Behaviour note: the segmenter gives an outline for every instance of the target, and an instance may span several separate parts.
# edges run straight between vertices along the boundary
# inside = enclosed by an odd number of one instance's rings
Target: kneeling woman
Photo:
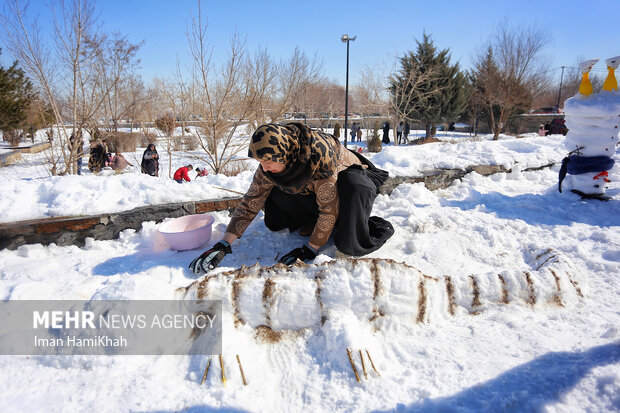
[[[395,231],[388,221],[378,217],[369,217],[381,184],[388,178],[388,173],[377,168],[362,156],[345,148],[334,136],[311,129],[299,122],[285,125],[269,124],[259,127],[252,136],[248,155],[260,161],[250,186],[233,215],[222,240],[200,256],[193,260],[189,267],[193,272],[208,271],[218,266],[225,256],[232,252],[231,244],[242,235],[259,211],[264,207],[265,225],[274,232],[287,228],[292,230],[312,228],[309,243],[291,251],[279,260],[283,263],[291,266],[296,260],[309,261],[315,258],[320,248],[324,245],[335,228],[335,244],[339,251],[349,255],[362,256],[379,249]]]

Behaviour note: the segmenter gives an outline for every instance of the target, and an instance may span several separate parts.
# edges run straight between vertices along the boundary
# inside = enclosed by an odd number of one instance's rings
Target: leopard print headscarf
[[[276,174],[266,172],[267,176],[281,189],[288,193],[305,193],[305,188],[309,181],[325,179],[334,174],[336,170],[340,148],[340,142],[333,136],[322,132],[313,130],[300,123],[291,123],[284,126],[276,124],[267,124],[259,127],[253,134],[248,152],[248,156],[258,159],[269,160],[286,165],[284,173]]]

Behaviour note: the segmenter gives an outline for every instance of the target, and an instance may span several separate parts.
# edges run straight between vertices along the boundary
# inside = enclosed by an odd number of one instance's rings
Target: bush
[[[339,138],[340,136],[340,129],[341,127],[339,123],[336,123],[334,127],[334,137]]]
[[[198,142],[196,137],[192,135],[186,135],[183,140],[183,142],[185,149],[190,151],[195,150],[198,148]]]
[[[155,124],[157,128],[161,131],[167,136],[172,136],[177,125],[175,119],[170,115],[164,115],[155,120]]]
[[[106,141],[111,152],[115,152],[117,149],[121,152],[135,152],[138,146],[138,142],[142,143],[140,133],[119,132],[115,132],[110,134],[106,137]]]
[[[242,172],[246,171],[251,170],[251,166],[247,162],[241,161],[234,161],[228,163],[221,172],[223,174],[230,177],[235,176]]]
[[[379,123],[375,122],[373,126],[371,138],[368,140],[367,147],[369,152],[380,152],[382,149],[382,142],[379,136]]]
[[[23,137],[23,133],[19,130],[11,130],[9,131],[3,131],[3,140],[9,142],[10,146],[13,147],[17,147],[21,141]]]
[[[190,135],[180,136],[182,135],[176,135],[172,137],[173,146],[173,150],[177,151],[181,151],[185,150],[190,151],[196,149],[198,145],[197,140],[194,136]]]
[[[140,147],[144,147],[145,148],[151,143],[155,143],[157,140],[157,135],[148,130],[144,129],[142,134],[140,138]]]

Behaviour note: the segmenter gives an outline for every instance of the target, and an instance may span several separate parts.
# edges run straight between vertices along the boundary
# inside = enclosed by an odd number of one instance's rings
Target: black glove
[[[313,259],[317,256],[318,251],[306,244],[305,243],[302,247],[294,249],[287,254],[282,257],[279,262],[289,266],[295,263],[298,259],[304,262],[307,262]]]
[[[233,253],[229,243],[225,241],[220,241],[207,251],[206,251],[190,263],[189,268],[195,273],[199,273],[202,271],[207,272],[217,267],[227,254]]]

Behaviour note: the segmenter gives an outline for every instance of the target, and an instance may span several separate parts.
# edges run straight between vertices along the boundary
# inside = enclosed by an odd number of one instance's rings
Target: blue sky
[[[420,39],[424,31],[431,34],[438,48],[450,48],[453,61],[459,61],[462,67],[469,68],[473,57],[479,52],[499,23],[507,21],[513,25],[537,25],[545,28],[549,36],[549,46],[545,49],[552,68],[575,65],[579,58],[605,58],[620,55],[620,27],[617,20],[620,13],[620,0],[595,0],[589,4],[583,1],[569,0],[563,2],[522,0],[418,1],[355,1],[348,2],[316,0],[312,1],[204,0],[203,11],[209,22],[208,34],[216,59],[223,59],[228,49],[230,36],[236,32],[246,38],[249,51],[263,46],[275,58],[288,58],[297,46],[308,55],[318,57],[323,63],[324,75],[344,85],[346,61],[346,47],[339,39],[344,32],[357,37],[350,50],[350,73],[352,85],[359,77],[359,68],[365,65],[391,67],[395,57],[415,48],[415,39]],[[139,53],[142,62],[140,72],[147,82],[155,76],[165,77],[173,75],[178,57],[182,64],[188,61],[186,30],[191,14],[196,12],[196,0],[101,0],[96,4],[107,31],[120,31],[133,42],[146,41]],[[30,12],[47,13],[42,1],[32,0]],[[599,62],[594,71],[604,71],[604,65]]]

